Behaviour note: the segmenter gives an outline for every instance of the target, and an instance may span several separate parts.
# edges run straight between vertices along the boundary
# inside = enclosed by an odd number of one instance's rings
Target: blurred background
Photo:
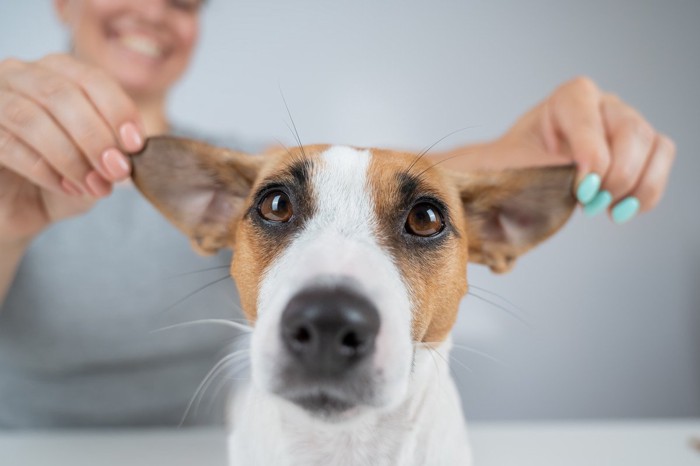
[[[469,267],[470,282],[480,288],[464,300],[455,334],[453,365],[468,419],[566,419],[700,416],[700,154],[700,3],[696,0],[547,1],[393,0],[210,0],[204,11],[203,36],[195,63],[171,100],[173,120],[209,135],[235,137],[255,143],[294,143],[280,91],[284,93],[302,140],[421,150],[456,129],[469,128],[444,140],[437,149],[493,138],[505,131],[514,120],[567,79],[585,74],[641,111],[653,125],[677,141],[678,157],[666,196],[658,209],[619,227],[604,217],[589,219],[578,213],[562,233],[519,261],[512,273],[497,277],[481,266]],[[38,58],[50,52],[67,50],[68,40],[48,0],[4,1],[0,3],[0,57]]]

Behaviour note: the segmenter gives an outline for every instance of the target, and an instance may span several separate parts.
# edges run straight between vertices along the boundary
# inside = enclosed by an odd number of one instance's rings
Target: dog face
[[[410,153],[331,146],[310,146],[253,157],[178,138],[151,139],[143,152],[133,158],[134,180],[139,189],[177,226],[192,238],[195,248],[205,253],[229,246],[236,252],[231,268],[247,318],[254,326],[251,355],[254,388],[290,401],[312,415],[329,420],[343,420],[368,411],[389,409],[405,399],[415,358],[415,343],[444,341],[454,323],[459,302],[467,290],[466,267],[468,259],[483,262],[499,273],[510,268],[516,257],[550,235],[566,221],[576,202],[571,194],[573,168],[545,168],[482,174],[455,174],[440,169],[430,161]]]

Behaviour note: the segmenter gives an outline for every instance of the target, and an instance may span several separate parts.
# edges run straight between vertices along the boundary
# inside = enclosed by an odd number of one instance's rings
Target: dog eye
[[[417,236],[426,237],[433,236],[441,232],[444,228],[444,222],[442,214],[438,208],[432,204],[428,203],[420,203],[413,207],[408,216],[405,226],[406,231],[411,234]]]
[[[258,207],[258,211],[262,217],[269,221],[280,222],[287,222],[293,216],[293,210],[288,195],[281,191],[272,191],[263,198]]]

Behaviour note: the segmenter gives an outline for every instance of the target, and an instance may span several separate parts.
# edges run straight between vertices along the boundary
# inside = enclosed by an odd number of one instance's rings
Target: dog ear
[[[575,170],[573,166],[558,166],[460,174],[452,173],[457,184],[466,216],[470,261],[487,265],[496,273],[506,272],[512,268],[516,258],[553,234],[568,220],[576,204],[573,189]]]
[[[193,247],[202,254],[211,254],[224,247],[230,246],[236,221],[242,215],[245,203],[264,159],[190,140],[166,136],[149,138],[143,150],[132,156],[132,179],[139,190],[168,220],[190,237]]]

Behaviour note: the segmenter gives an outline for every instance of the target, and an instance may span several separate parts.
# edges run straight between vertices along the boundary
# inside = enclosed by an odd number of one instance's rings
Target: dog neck
[[[270,394],[263,393],[251,386],[246,387],[234,398],[231,413],[233,430],[229,440],[231,464],[267,465],[272,464],[283,466],[343,464],[400,465],[452,465],[456,457],[464,460],[460,464],[470,464],[470,454],[459,396],[449,372],[448,360],[451,342],[447,341],[438,347],[417,346],[415,353],[415,362],[408,394],[400,404],[387,411],[367,413],[349,422],[334,424],[311,417],[295,406]]]

